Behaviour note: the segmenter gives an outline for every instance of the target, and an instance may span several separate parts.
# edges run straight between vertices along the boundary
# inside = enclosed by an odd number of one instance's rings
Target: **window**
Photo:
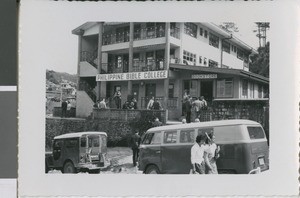
[[[189,35],[196,38],[197,34],[197,25],[193,23],[184,23],[184,32]]]
[[[200,28],[200,35],[203,36],[203,30],[204,29]]]
[[[169,98],[173,98],[174,96],[174,84],[169,84]]]
[[[53,149],[58,149],[62,148],[63,144],[63,141],[61,140],[55,140],[54,143],[53,147],[55,148]]]
[[[222,44],[222,50],[228,53],[230,53],[230,43],[229,43],[225,41],[223,41]]]
[[[204,58],[203,64],[206,65],[207,65],[207,58]]]
[[[214,67],[214,68],[218,67],[218,62],[211,60],[209,60],[209,67]]]
[[[154,133],[150,133],[146,134],[142,142],[142,144],[150,144],[152,139],[154,135]]]
[[[218,48],[219,48],[219,37],[218,37],[215,35],[211,33],[210,34],[209,39],[209,43],[210,45],[215,47]]]
[[[194,54],[184,50],[183,53],[183,60],[184,60],[183,62],[188,65],[196,65],[196,54]]]
[[[248,81],[245,79],[243,79],[242,84],[242,96],[247,97],[248,95]]]
[[[122,66],[122,56],[117,56],[117,68],[121,68]]]
[[[233,97],[233,80],[231,79],[219,79],[221,80],[217,80],[217,97]]]
[[[206,135],[207,134],[208,135],[212,133],[214,133],[214,129],[212,128],[200,128],[199,130],[198,128],[198,133],[196,134],[201,135]]]
[[[250,98],[254,98],[254,84],[249,82],[250,94]]]
[[[238,48],[237,49],[237,58],[238,58],[242,60],[243,60],[244,56],[244,54],[242,50]]]
[[[169,132],[165,132],[164,135],[164,143],[176,143],[177,139],[177,131],[167,131]]]
[[[82,136],[84,137],[81,137],[81,147],[86,147],[86,136]]]
[[[196,131],[192,130],[181,130],[180,133],[180,143],[190,143],[195,141],[194,132]]]
[[[202,56],[199,56],[199,64],[202,64]]]
[[[204,32],[204,37],[207,38],[208,37],[208,33],[206,29]]]
[[[160,144],[161,142],[161,132],[157,132],[159,133],[154,133],[154,135],[152,139],[151,144]]]
[[[102,147],[106,147],[107,145],[107,137],[104,135],[100,135],[101,139],[101,143]]]
[[[251,139],[263,139],[265,136],[263,131],[261,127],[247,127],[250,138]]]

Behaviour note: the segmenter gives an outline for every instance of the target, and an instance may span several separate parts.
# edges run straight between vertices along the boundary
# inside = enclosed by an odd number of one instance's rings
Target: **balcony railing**
[[[87,51],[81,51],[80,57],[80,61],[83,61],[92,62],[97,58],[97,54],[93,52]]]
[[[140,40],[151,39],[156,38],[165,37],[165,27],[163,26],[155,26],[153,27],[144,28],[136,29],[134,31],[134,40]],[[119,43],[129,42],[129,32],[127,31],[123,32],[121,32],[113,34],[104,34],[103,37],[103,45],[109,45]],[[175,27],[170,29],[170,34],[171,36],[179,39],[180,37],[180,29]]]
[[[174,109],[178,108],[178,97],[171,97],[173,98],[168,98],[167,103],[167,109]],[[152,98],[150,97],[141,97],[141,109],[146,109],[149,101]],[[165,109],[164,98],[161,96],[157,97],[155,97],[161,105],[161,108],[164,109]]]

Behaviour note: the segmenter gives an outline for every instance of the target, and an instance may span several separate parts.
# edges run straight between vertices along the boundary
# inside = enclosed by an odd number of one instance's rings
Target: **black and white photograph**
[[[81,2],[29,0],[20,4],[19,48],[19,147],[18,192],[20,196],[196,196],[291,195],[298,190],[298,138],[298,113],[295,86],[298,71],[294,68],[296,42],[288,40],[295,37],[297,19],[290,26],[286,23],[296,12],[292,3],[286,5],[278,2],[259,3],[251,2],[243,4],[231,2],[231,8],[226,3],[170,2],[149,3],[145,2]]]
[[[76,39],[78,53],[74,54],[72,59],[79,61],[71,70],[78,72],[74,75],[50,70],[46,70],[46,173],[76,173],[80,172],[97,173],[166,174],[253,174],[269,170],[269,149],[268,145],[269,129],[269,43],[267,35],[271,25],[267,22],[257,22],[246,24],[239,24],[232,22],[215,23],[207,22],[86,22],[71,30],[63,29]],[[253,38],[251,45],[245,42]]]

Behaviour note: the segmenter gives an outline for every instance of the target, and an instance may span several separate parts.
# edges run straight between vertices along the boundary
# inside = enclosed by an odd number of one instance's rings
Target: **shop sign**
[[[103,74],[98,74],[96,77],[96,81],[119,81],[136,80],[142,80],[161,79],[165,79],[169,76],[166,74],[168,74],[167,70],[162,70],[160,71],[156,71],[138,72],[121,73]]]
[[[217,74],[194,74],[190,77],[193,79],[216,79],[217,78]]]

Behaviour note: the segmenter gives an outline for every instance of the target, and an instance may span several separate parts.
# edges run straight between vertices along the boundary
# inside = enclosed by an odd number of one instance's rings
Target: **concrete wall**
[[[81,62],[79,64],[80,69],[79,71],[80,77],[94,77],[96,76],[98,72],[96,68],[89,63],[85,61]]]
[[[82,117],[86,118],[86,117],[90,116],[93,110],[93,107],[94,103],[90,97],[89,97],[85,91],[77,91],[76,102],[76,117]]]

